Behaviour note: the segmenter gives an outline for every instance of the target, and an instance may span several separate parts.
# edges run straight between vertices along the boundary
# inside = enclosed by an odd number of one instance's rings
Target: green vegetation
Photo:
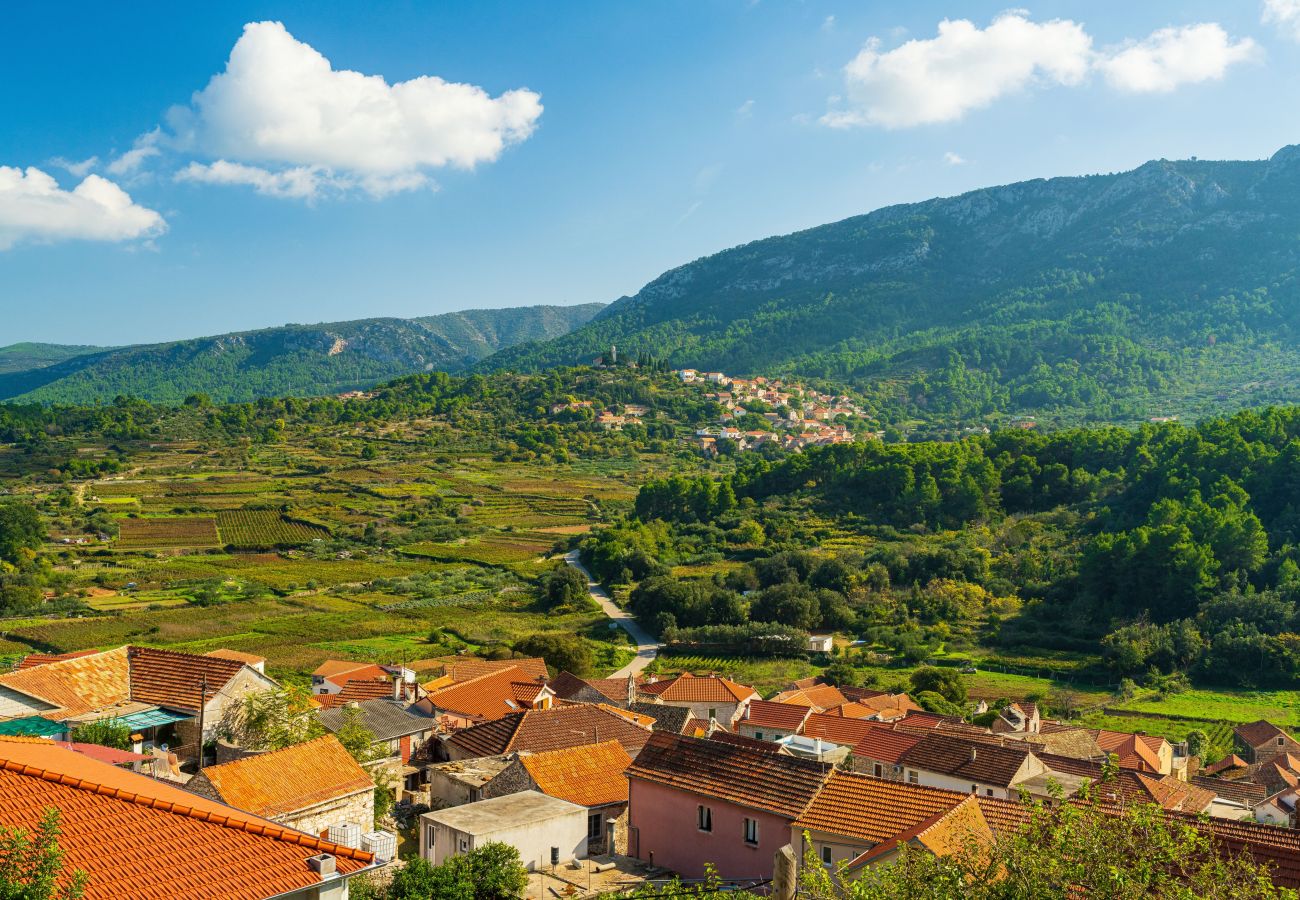
[[[383,900],[427,900],[433,898],[452,900],[520,900],[527,889],[528,876],[515,847],[499,842],[488,842],[474,850],[455,856],[435,867],[422,857],[410,857],[395,874],[385,891],[369,885],[357,896]]]
[[[48,808],[34,829],[28,830],[0,826],[0,898],[7,900],[79,900],[84,896],[89,874],[80,870],[64,871],[63,854],[58,845],[60,816],[57,809]]]

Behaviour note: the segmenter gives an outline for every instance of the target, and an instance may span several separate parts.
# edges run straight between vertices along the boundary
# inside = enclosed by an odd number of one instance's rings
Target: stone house
[[[309,834],[322,834],[332,825],[355,824],[364,832],[372,830],[374,821],[374,781],[332,734],[283,749],[249,756],[234,761],[207,767],[187,782],[186,790]]]
[[[694,718],[706,723],[712,719],[730,728],[741,717],[750,702],[761,698],[754,689],[715,675],[696,676],[687,672],[664,680],[649,681],[636,687],[637,700],[686,708],[690,709]]]
[[[1016,784],[1046,772],[1048,767],[1026,748],[1002,746],[931,732],[898,756],[904,782],[1006,800],[1016,799]]]
[[[1241,756],[1250,764],[1260,764],[1281,753],[1300,755],[1300,742],[1277,726],[1265,720],[1261,720],[1234,728],[1234,738]]]

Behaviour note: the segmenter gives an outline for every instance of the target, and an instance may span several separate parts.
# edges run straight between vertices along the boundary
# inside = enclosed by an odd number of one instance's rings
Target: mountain
[[[888,208],[828,225],[739,246],[670,270],[563,338],[511,347],[480,363],[477,368],[527,370],[591,360],[615,342],[624,360],[649,354],[672,364],[739,374],[789,374],[847,382],[859,388],[888,419],[927,415],[954,418],[1017,411],[1099,419],[1191,413],[1263,402],[1300,400],[1300,147],[1288,147],[1262,161],[1155,160],[1126,173],[1030,181]]]
[[[107,348],[92,346],[82,346],[24,342],[11,345],[0,348],[0,374],[23,371],[49,366],[74,357],[102,351]]]
[[[459,371],[475,361],[515,342],[557,337],[588,321],[603,305],[587,304],[579,306],[542,306],[489,310],[471,310],[413,319],[379,318],[313,325],[294,325],[165,343],[110,349],[53,347],[42,352],[19,349],[54,345],[16,345],[0,349],[0,367],[12,355],[17,364],[0,370],[0,399],[85,404],[124,395],[173,404],[194,393],[205,393],[217,402],[240,402],[268,396],[314,396],[365,388],[399,376],[432,370]],[[19,368],[23,353],[36,364]]]

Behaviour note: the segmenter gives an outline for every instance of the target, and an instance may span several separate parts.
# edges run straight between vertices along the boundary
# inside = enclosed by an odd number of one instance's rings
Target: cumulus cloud
[[[539,94],[525,89],[510,90],[494,98],[480,87],[426,75],[390,85],[380,76],[333,68],[329,60],[307,44],[297,40],[278,22],[248,23],[232,51],[225,69],[194,95],[190,106],[174,108],[168,115],[174,147],[208,157],[212,164],[183,170],[186,180],[246,184],[273,196],[308,197],[327,187],[357,187],[376,196],[429,185],[428,170],[449,166],[466,170],[497,159],[505,148],[531,136],[543,111]]]
[[[827,113],[821,121],[831,126],[876,125],[892,129],[951,121],[1035,82],[1077,84],[1085,78],[1091,61],[1091,39],[1080,24],[1064,19],[1035,24],[1018,12],[1002,14],[983,30],[968,20],[944,20],[939,24],[937,38],[910,41],[892,50],[882,52],[879,39],[872,39],[844,69],[848,107]]]
[[[1233,41],[1220,25],[1213,22],[1180,27],[1160,29],[1142,41],[1130,42],[1104,54],[1095,64],[1112,87],[1126,92],[1170,92],[1181,85],[1221,79],[1231,65],[1258,58],[1259,46],[1249,38]]]
[[[964,165],[967,161],[966,159],[955,152],[951,151],[947,151],[944,155],[944,162],[950,166],[955,166]]]
[[[1300,41],[1300,0],[1264,0],[1263,9],[1261,19],[1264,24],[1272,26],[1286,36],[1296,41]]]
[[[8,249],[21,241],[50,242],[75,239],[116,242],[155,237],[166,231],[166,223],[159,213],[136,204],[129,195],[116,184],[98,175],[88,175],[71,191],[63,190],[52,176],[39,169],[0,166],[0,250]]]
[[[160,128],[155,129],[140,136],[134,141],[132,149],[127,151],[114,159],[107,165],[107,171],[111,174],[117,176],[125,176],[133,174],[149,159],[160,155],[161,151],[158,145],[162,136]]]
[[[78,178],[83,178],[93,170],[99,166],[100,161],[99,156],[95,155],[86,159],[78,161],[67,159],[61,156],[57,156],[49,160],[50,164],[62,168]]]
[[[832,109],[820,119],[834,128],[869,125],[893,129],[954,121],[1001,98],[1036,85],[1075,86],[1084,83],[1091,72],[1099,72],[1111,87],[1128,92],[1168,92],[1182,85],[1222,78],[1230,66],[1258,57],[1259,47],[1249,38],[1233,41],[1219,24],[1205,23],[1159,30],[1145,38],[1096,51],[1091,37],[1080,23],[1061,19],[1035,23],[1023,11],[1008,11],[982,30],[969,20],[942,20],[936,38],[910,40],[891,50],[882,50],[880,39],[872,38],[844,69],[845,97],[831,99]],[[1300,0],[1270,0],[1279,5],[1300,7]]]

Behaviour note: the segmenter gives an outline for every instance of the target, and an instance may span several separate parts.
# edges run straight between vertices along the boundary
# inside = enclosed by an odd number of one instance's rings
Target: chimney
[[[977,747],[972,746],[970,750],[970,757],[971,761],[976,760],[977,756]]]
[[[393,677],[393,700],[401,702],[404,698],[404,686],[402,673],[400,667],[398,671]]]
[[[309,869],[319,875],[323,882],[337,877],[336,862],[335,856],[325,853],[315,856],[309,857],[306,861]]]

